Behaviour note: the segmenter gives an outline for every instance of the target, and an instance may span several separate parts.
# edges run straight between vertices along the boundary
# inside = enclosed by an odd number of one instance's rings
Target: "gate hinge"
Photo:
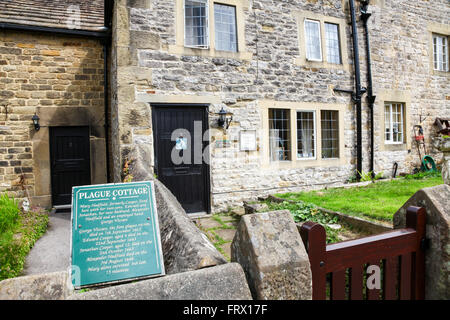
[[[424,251],[429,249],[430,248],[431,240],[428,238],[422,238],[420,244],[420,249]]]

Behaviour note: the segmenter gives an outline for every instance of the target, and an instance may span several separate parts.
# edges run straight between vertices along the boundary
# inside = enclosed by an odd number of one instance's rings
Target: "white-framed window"
[[[341,57],[340,42],[339,29],[339,25],[331,23],[325,22],[325,32],[326,44],[327,62],[335,64],[341,64],[342,62]]]
[[[237,14],[235,6],[226,4],[212,2],[211,0],[184,0],[184,46],[187,47],[201,49],[208,49],[211,47],[219,51],[238,52],[237,27]],[[212,32],[215,37],[214,43],[211,43],[210,36]],[[215,16],[211,19],[209,15],[210,10],[210,5],[213,6],[211,13]]]
[[[184,24],[185,28],[184,41],[186,47],[189,47],[205,49],[209,48],[209,15],[208,0],[184,0]]]
[[[290,117],[290,109],[279,109],[275,108],[273,109],[269,109],[269,143],[270,161],[287,161],[291,160],[291,140]]]
[[[236,7],[234,6],[217,3],[214,3],[215,34],[215,50],[238,52],[237,41],[237,35],[236,12]]]
[[[320,25],[320,21],[305,19],[304,28],[305,26],[306,55],[306,59],[310,61],[322,61],[322,53]]]
[[[281,105],[276,108],[268,107],[268,125],[269,161],[272,162],[282,161],[286,162],[307,161],[316,161],[320,163],[324,161],[341,159],[340,135],[342,134],[341,130],[339,110],[333,110],[317,108],[297,107],[285,107]]]
[[[448,41],[448,37],[443,35],[433,34],[433,62],[434,70],[441,71],[449,71],[449,57],[448,59],[449,52]]]
[[[339,158],[339,112],[335,110],[321,110],[321,127],[322,159],[330,159]]]
[[[297,149],[297,159],[316,159],[316,128],[315,122],[316,120],[315,111],[305,111],[297,111]]]
[[[404,122],[405,124],[404,117],[405,113],[404,112],[404,103],[385,103],[385,143],[390,144],[404,144]]]

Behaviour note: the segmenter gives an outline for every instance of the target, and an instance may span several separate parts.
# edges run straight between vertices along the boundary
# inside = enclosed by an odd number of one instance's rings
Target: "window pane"
[[[269,109],[269,129],[270,159],[273,161],[287,160],[291,160],[290,145],[290,110],[286,109]]]
[[[321,110],[321,122],[322,144],[322,158],[339,158],[339,134],[338,115],[338,111]]]
[[[394,142],[403,142],[403,105],[401,104],[396,104],[396,121],[395,123],[397,131],[397,137],[396,141],[394,138]]]
[[[438,68],[438,62],[437,45],[437,40],[436,36],[433,36],[433,55],[434,69],[437,70]]]
[[[218,4],[214,4],[215,24],[215,33],[216,43],[215,45],[217,50],[237,52],[237,43],[236,20],[236,8],[233,6]]]
[[[446,36],[437,35],[433,35],[433,58],[434,68],[435,70],[444,71],[448,71],[448,40]]]
[[[306,52],[306,58],[309,60],[317,60],[322,61],[321,50],[320,29],[319,22],[309,20],[305,20]]]
[[[442,60],[443,64],[442,67],[442,71],[448,71],[448,44],[447,37],[443,37],[442,48],[443,56]]]
[[[185,46],[202,47],[207,47],[208,43],[207,36],[207,2],[199,0],[195,1],[185,0]]]
[[[390,105],[386,105],[385,108],[385,139],[386,141],[390,141],[391,139],[391,135],[390,127],[391,129],[390,114],[391,114],[390,109]]]
[[[404,104],[398,103],[386,103],[385,106],[385,141],[391,143],[404,143]]]
[[[297,112],[297,158],[315,158],[315,131],[314,116],[314,112]]]
[[[327,60],[329,63],[340,64],[341,64],[340,46],[339,41],[339,36],[338,25],[329,23],[325,23],[326,39],[327,56]]]

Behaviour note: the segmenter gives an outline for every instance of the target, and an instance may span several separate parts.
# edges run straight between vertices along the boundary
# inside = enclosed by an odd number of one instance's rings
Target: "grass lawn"
[[[320,207],[356,216],[362,216],[377,220],[392,221],[393,214],[416,192],[423,188],[435,186],[443,183],[442,177],[436,173],[429,176],[416,179],[412,176],[390,181],[378,181],[367,186],[346,188],[334,188],[315,191],[294,193],[276,194],[277,197],[292,200],[300,200],[308,203],[312,203]]]

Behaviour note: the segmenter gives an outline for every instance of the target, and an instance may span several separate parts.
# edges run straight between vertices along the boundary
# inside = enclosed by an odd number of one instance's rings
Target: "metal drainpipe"
[[[362,94],[360,74],[359,51],[358,46],[357,31],[355,9],[353,0],[349,0],[351,14],[352,28],[353,49],[354,53],[355,82],[356,87],[355,90],[354,100],[356,105],[357,121],[357,170],[356,174],[358,182],[361,178],[362,168],[362,118],[361,120],[362,107],[361,98]]]
[[[106,173],[107,183],[111,183],[110,173],[110,137],[109,133],[110,127],[109,123],[110,119],[109,114],[109,79],[108,56],[109,48],[110,48],[112,28],[112,13],[114,5],[114,0],[104,0],[104,28],[109,36],[103,40],[103,48],[104,70],[104,113],[105,121],[104,119],[105,139],[106,165]]]
[[[368,25],[367,22],[371,15],[372,14],[367,12],[370,0],[360,2],[362,5],[360,10],[361,12],[361,17],[363,22],[365,35],[366,47],[367,71],[367,98],[370,115],[370,126],[371,130],[370,141],[370,148],[371,152],[370,157],[370,171],[373,179],[375,177],[374,166],[374,105],[376,98],[373,94],[373,89],[372,74],[371,65],[370,46]]]
[[[109,45],[106,39],[103,44],[104,71],[104,114],[105,118],[104,122],[105,136],[105,142],[106,164],[106,173],[107,183],[111,183],[110,174],[110,149],[109,145],[110,141],[109,136],[109,82],[108,71],[109,73],[108,64],[108,51]]]

